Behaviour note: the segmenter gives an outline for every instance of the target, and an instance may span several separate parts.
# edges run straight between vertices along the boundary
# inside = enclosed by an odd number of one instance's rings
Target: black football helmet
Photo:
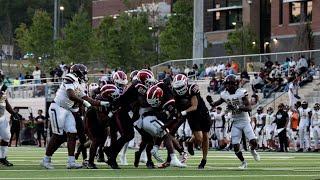
[[[229,75],[225,77],[224,83],[223,83],[225,88],[229,93],[234,94],[238,88],[239,84],[239,82],[236,76],[237,75]]]
[[[76,64],[72,66],[71,65],[70,72],[73,73],[75,75],[81,80],[85,82],[89,81],[88,80],[87,73],[88,73],[87,68],[85,65],[81,64]]]
[[[301,106],[303,109],[307,109],[308,107],[308,102],[307,101],[303,101],[301,105]]]
[[[314,106],[314,110],[316,110],[316,111],[320,110],[320,104],[318,103],[317,102]]]
[[[263,107],[261,106],[259,106],[257,110],[258,115],[259,114],[263,113]]]

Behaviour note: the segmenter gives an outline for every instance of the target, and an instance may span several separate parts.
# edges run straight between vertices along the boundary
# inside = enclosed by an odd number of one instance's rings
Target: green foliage
[[[249,54],[259,53],[259,43],[258,39],[256,35],[250,26],[243,26],[245,27],[238,28],[237,27],[235,31],[229,33],[228,36],[227,41],[224,45],[228,55],[232,55]],[[252,43],[255,42],[255,44]]]
[[[141,13],[133,16],[123,13],[116,19],[110,17],[106,17],[96,31],[96,37],[99,42],[99,46],[102,51],[99,55],[104,59],[107,64],[112,67],[120,67],[124,69],[129,70],[140,67],[144,64],[150,64],[155,62],[156,57],[156,53],[154,47],[155,40],[152,33],[148,28],[149,26],[147,14]]]
[[[53,29],[51,19],[49,15],[49,14],[44,11],[39,10],[35,12],[34,16],[32,19],[32,23],[30,27],[28,29],[27,25],[22,23],[16,30],[16,39],[20,48],[25,52],[30,52],[34,53],[36,57],[43,56],[47,54],[52,54],[52,50],[53,46],[52,38],[53,34],[52,35]]]
[[[192,58],[193,30],[193,0],[177,0],[173,8],[174,14],[170,17],[166,27],[164,31],[160,35],[160,44],[162,55],[164,59],[171,59]]]
[[[58,49],[60,49],[60,55],[64,57],[66,61],[66,62],[83,63],[84,63],[90,60],[91,55],[91,51],[92,45],[91,47],[92,30],[90,22],[87,13],[83,11],[79,11],[78,13],[74,15],[72,19],[63,30],[64,34],[64,39],[59,41],[57,45]]]

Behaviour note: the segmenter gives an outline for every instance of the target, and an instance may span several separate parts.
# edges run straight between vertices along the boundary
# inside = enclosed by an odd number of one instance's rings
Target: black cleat
[[[97,164],[91,163],[87,163],[84,167],[88,169],[98,169],[96,165]]]
[[[137,167],[139,166],[139,164],[141,153],[138,151],[135,152],[134,166]]]
[[[308,147],[307,152],[311,152],[311,148],[309,148]]]
[[[199,165],[198,164],[198,169],[204,169],[205,166],[207,161],[203,159],[202,159]]]
[[[313,152],[319,152],[319,149],[314,149]]]
[[[13,166],[13,164],[8,161],[7,158],[1,158],[0,160],[0,164],[1,164],[8,167]]]
[[[147,168],[150,169],[154,169],[155,167],[154,163],[152,161],[148,161],[146,164]]]
[[[116,160],[107,159],[109,160],[106,162],[112,169],[121,169],[118,165],[116,161]]]
[[[100,155],[97,159],[97,162],[105,162],[105,161],[104,157],[100,157]]]
[[[303,152],[303,149],[301,147],[300,149],[295,152]]]
[[[193,156],[194,154],[193,143],[192,142],[188,142],[187,145],[187,149],[190,155]]]

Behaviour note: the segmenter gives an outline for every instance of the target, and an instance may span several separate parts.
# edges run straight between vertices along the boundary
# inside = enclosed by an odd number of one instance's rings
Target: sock
[[[239,160],[242,162],[244,161],[244,157],[243,156],[242,151],[238,151],[240,152],[235,153]]]
[[[6,158],[7,156],[8,146],[0,146],[0,158]]]
[[[68,156],[68,162],[75,162],[75,157],[73,156]]]
[[[174,160],[178,160],[178,159],[175,153],[172,153],[171,155],[170,153],[171,161]]]

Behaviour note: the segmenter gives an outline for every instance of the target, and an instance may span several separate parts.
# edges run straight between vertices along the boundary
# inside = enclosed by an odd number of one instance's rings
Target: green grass
[[[146,169],[142,163],[139,168],[133,168],[133,150],[129,150],[127,158],[130,165],[126,166],[121,166],[122,170],[113,170],[102,163],[98,163],[99,169],[95,170],[82,169],[74,170],[67,170],[65,167],[67,156],[65,148],[61,148],[53,157],[53,162],[55,166],[55,170],[46,170],[40,167],[39,163],[44,153],[44,148],[28,147],[20,147],[16,148],[9,148],[9,160],[15,165],[12,167],[6,167],[0,166],[0,179],[64,179],[149,179],[156,180],[160,179],[164,180],[179,179],[230,179],[314,179],[320,179],[320,153],[280,153],[266,152],[260,153],[261,157],[261,162],[255,162],[249,153],[243,153],[248,162],[248,169],[243,171],[236,169],[240,164],[232,152],[224,152],[210,151],[206,168],[203,170],[197,170],[197,166],[201,159],[201,153],[197,151],[195,156],[190,157],[187,163],[189,167],[182,169],[170,167],[166,169]],[[162,151],[163,155],[166,153]]]

